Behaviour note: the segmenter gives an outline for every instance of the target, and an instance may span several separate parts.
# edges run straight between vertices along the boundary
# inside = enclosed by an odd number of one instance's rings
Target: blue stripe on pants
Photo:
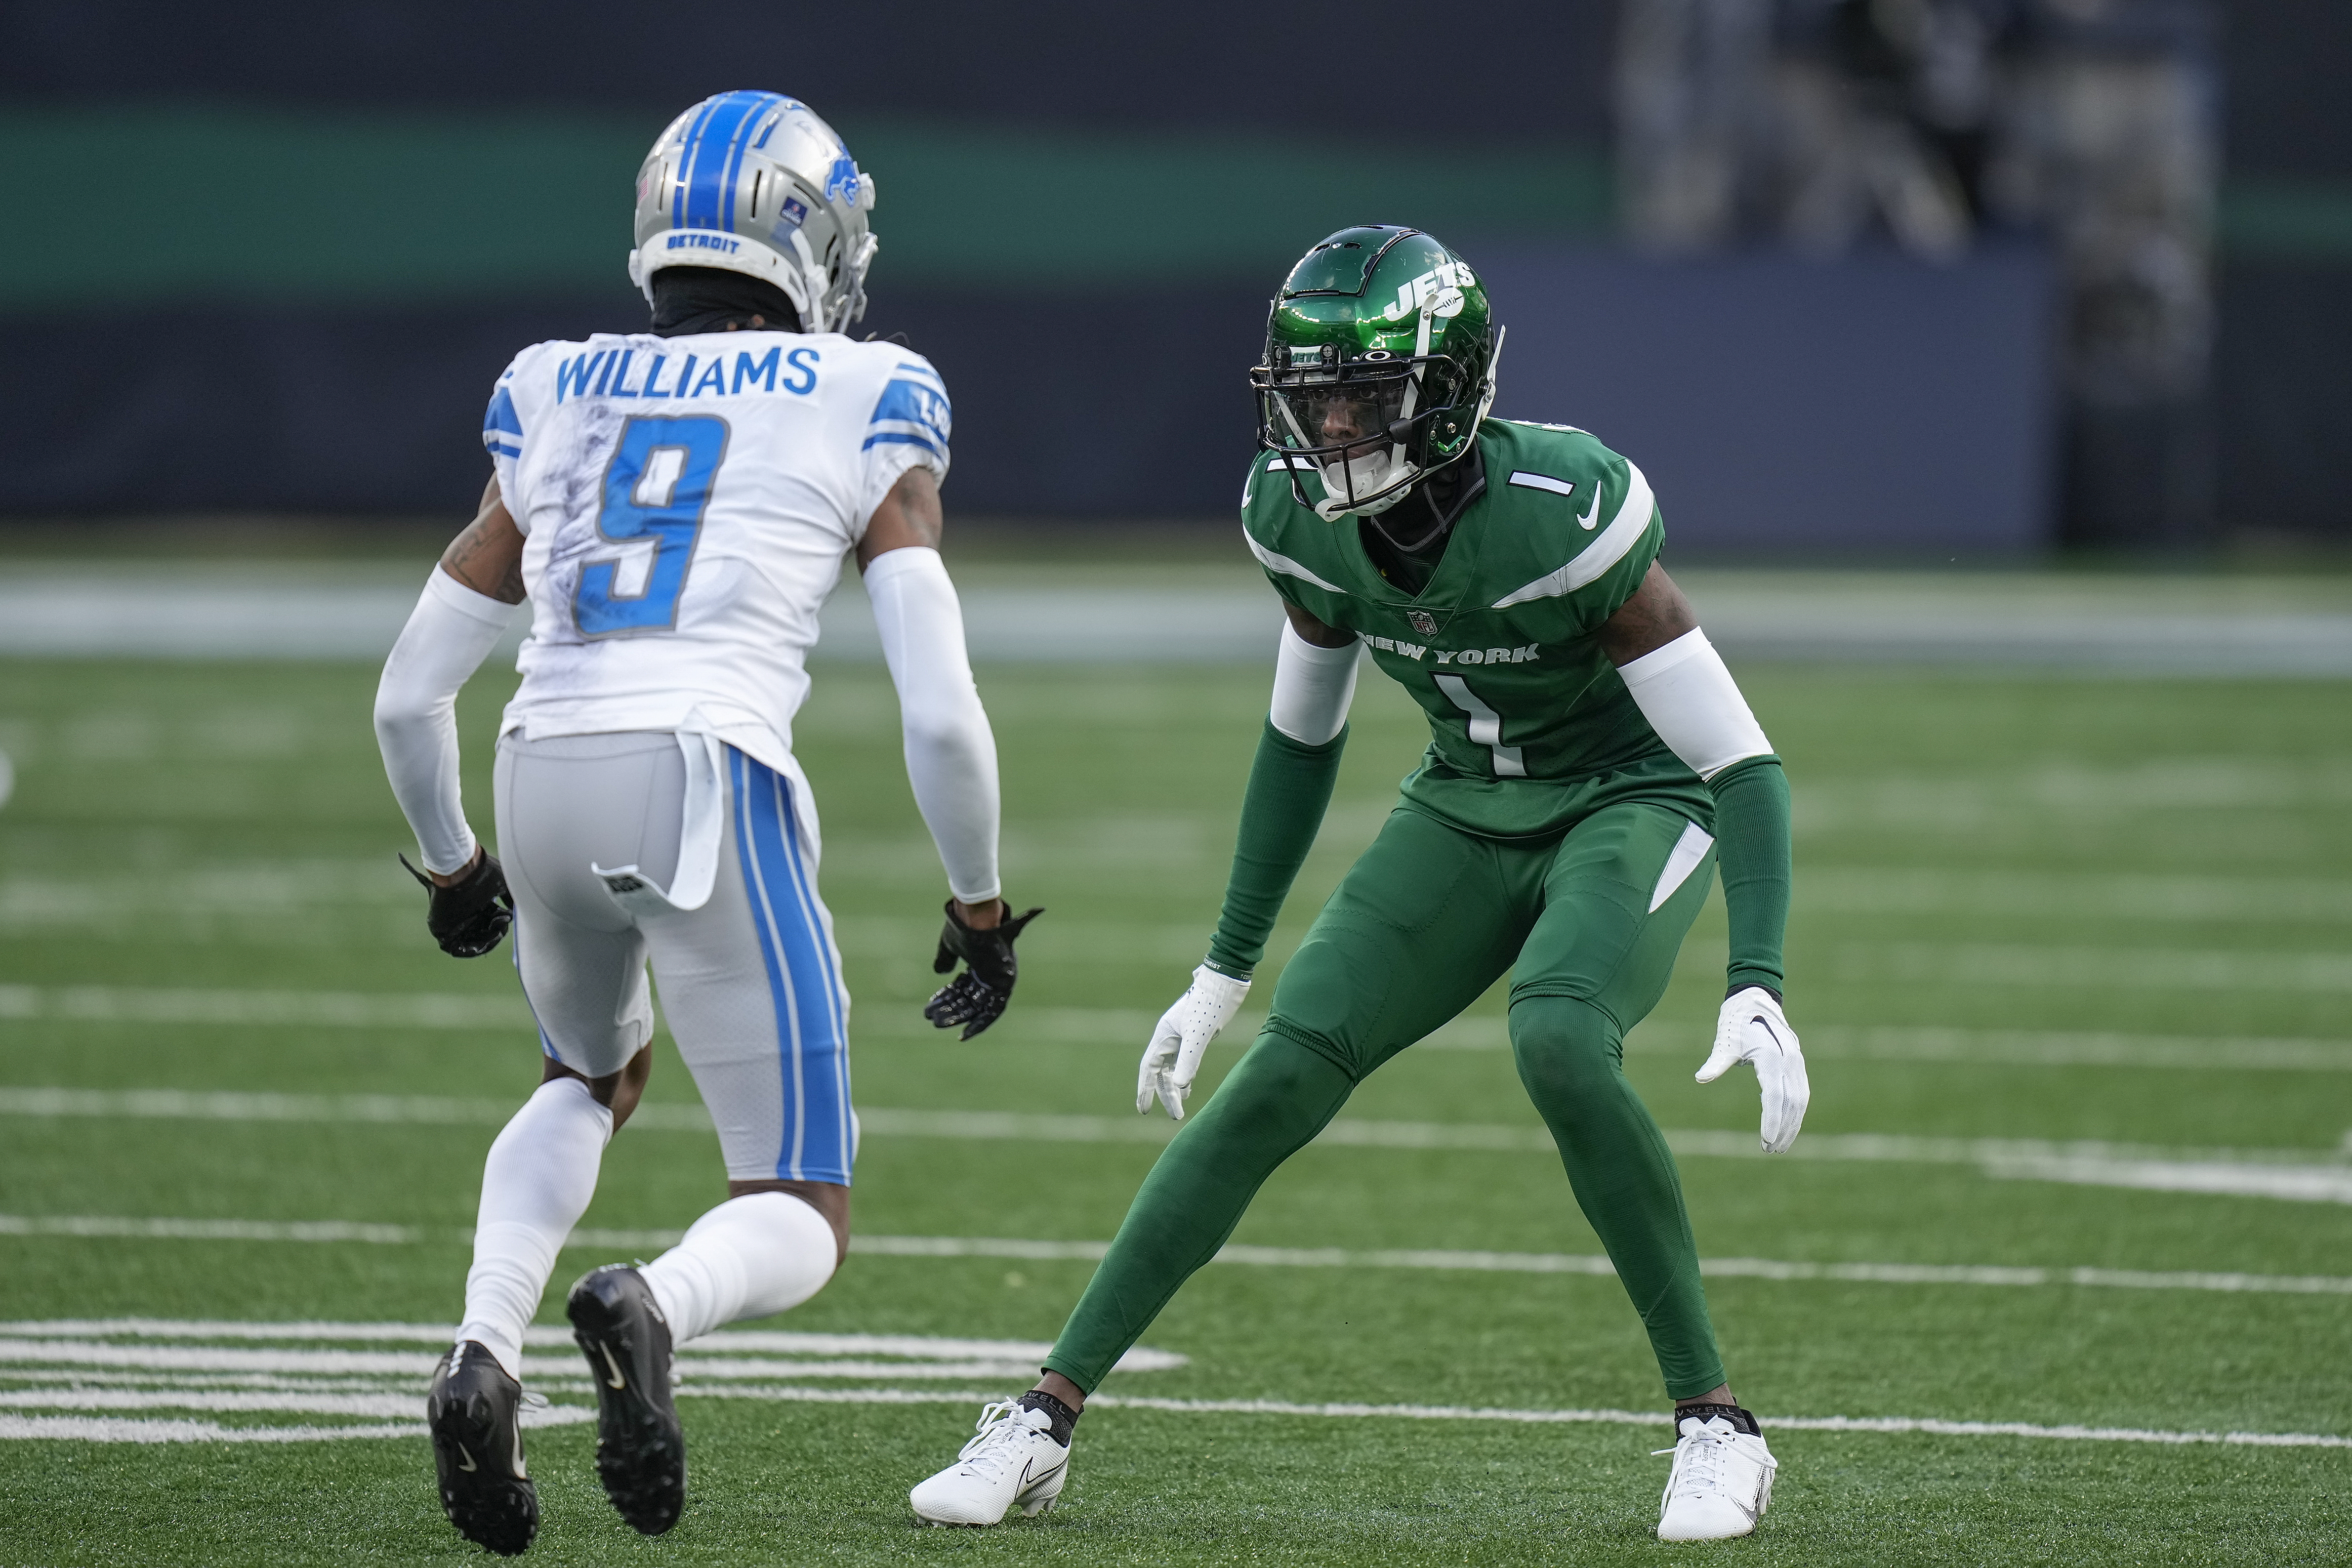
[[[775,1169],[777,1178],[848,1184],[852,1159],[845,999],[840,993],[838,963],[828,942],[803,856],[790,784],[782,776],[730,747],[729,761],[739,856],[773,1001],[780,1055],[782,1134]]]

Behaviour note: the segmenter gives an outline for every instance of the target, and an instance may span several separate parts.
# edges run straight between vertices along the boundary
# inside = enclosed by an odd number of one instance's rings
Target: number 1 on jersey
[[[626,420],[604,479],[597,527],[601,538],[616,542],[653,540],[652,560],[637,593],[619,592],[620,561],[595,561],[583,565],[574,600],[575,622],[583,637],[596,637],[629,632],[674,628],[687,576],[730,434],[726,421],[714,416],[638,416]]]
[[[1498,777],[1527,777],[1521,748],[1502,743],[1502,720],[1499,713],[1470,689],[1466,682],[1458,676],[1441,674],[1433,679],[1450,701],[1468,716],[1466,730],[1472,743],[1489,748],[1494,774]]]

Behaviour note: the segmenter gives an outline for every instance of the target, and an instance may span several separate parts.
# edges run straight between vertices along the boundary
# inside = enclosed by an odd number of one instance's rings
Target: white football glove
[[[1748,985],[1727,997],[1721,1007],[1712,1052],[1695,1078],[1701,1085],[1714,1081],[1741,1059],[1754,1064],[1762,1100],[1761,1142],[1765,1153],[1786,1153],[1798,1136],[1810,1099],[1809,1079],[1798,1037],[1789,1026],[1780,1002],[1761,987]]]
[[[1249,982],[1225,976],[1203,965],[1195,969],[1191,987],[1156,1025],[1140,1062],[1137,1092],[1137,1112],[1147,1112],[1157,1097],[1171,1119],[1181,1121],[1184,1115],[1183,1100],[1198,1072],[1209,1043],[1234,1018],[1249,991]]]

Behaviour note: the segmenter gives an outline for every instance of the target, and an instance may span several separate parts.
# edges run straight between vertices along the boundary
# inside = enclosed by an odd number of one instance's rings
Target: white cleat
[[[1054,1507],[1066,1479],[1070,1449],[1051,1436],[1052,1419],[1045,1411],[1023,1408],[1009,1401],[985,1405],[977,1426],[977,1435],[963,1446],[957,1463],[917,1485],[908,1495],[913,1511],[929,1525],[984,1527],[996,1524],[1014,1507],[1026,1518],[1040,1515]]]
[[[1759,1432],[1742,1430],[1731,1417],[1717,1413],[1705,1417],[1685,1414],[1678,1422],[1679,1441],[1673,1449],[1655,1451],[1675,1456],[1664,1498],[1657,1538],[1666,1542],[1695,1542],[1733,1538],[1752,1532],[1769,1503],[1777,1465]]]

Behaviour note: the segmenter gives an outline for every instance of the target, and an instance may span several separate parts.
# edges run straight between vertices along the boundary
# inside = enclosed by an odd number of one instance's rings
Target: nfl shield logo
[[[1416,633],[1424,637],[1434,636],[1439,628],[1434,616],[1424,611],[1416,609],[1408,612],[1408,620]]]

